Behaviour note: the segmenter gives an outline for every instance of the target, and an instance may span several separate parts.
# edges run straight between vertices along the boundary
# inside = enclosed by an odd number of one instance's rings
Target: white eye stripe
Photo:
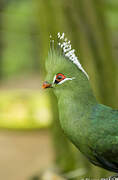
[[[61,84],[65,82],[66,81],[75,79],[75,77],[71,77],[73,78],[66,78],[58,83],[59,84]]]
[[[53,85],[56,79],[56,74],[53,79]]]
[[[71,77],[73,78],[66,78],[59,82],[58,84],[61,84],[65,82],[66,81],[75,79],[75,77]],[[53,83],[51,84],[54,84],[56,79],[56,74],[53,79]]]

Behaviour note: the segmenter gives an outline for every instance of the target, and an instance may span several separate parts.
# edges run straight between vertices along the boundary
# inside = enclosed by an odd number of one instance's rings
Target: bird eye
[[[58,74],[57,79],[59,79],[59,80],[63,78],[60,74],[59,76]]]
[[[53,83],[57,84],[66,78],[63,74],[59,73],[56,75],[55,82]]]

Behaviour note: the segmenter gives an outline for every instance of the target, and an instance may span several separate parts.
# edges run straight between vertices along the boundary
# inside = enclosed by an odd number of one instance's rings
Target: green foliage
[[[108,21],[109,26],[113,29],[111,30],[117,30],[118,29],[118,25],[117,21],[118,17],[118,1],[117,0],[111,1],[113,0],[107,0],[109,1],[105,2],[106,6],[106,13]]]
[[[35,55],[37,49],[37,45],[38,41],[35,37],[34,34],[38,30],[35,30],[35,20],[34,18],[32,9],[33,5],[32,1],[22,1],[20,2],[15,2],[11,3],[7,6],[3,12],[3,20],[2,27],[3,31],[2,34],[4,38],[4,47],[2,55],[3,67],[3,73],[4,77],[8,77],[16,75],[24,74],[38,70],[38,66],[36,69],[36,67],[38,63],[38,56]],[[35,48],[34,50],[33,43],[34,39],[35,41]]]

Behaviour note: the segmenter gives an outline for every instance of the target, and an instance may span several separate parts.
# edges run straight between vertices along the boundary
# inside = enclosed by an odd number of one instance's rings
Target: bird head
[[[59,32],[57,36],[57,41],[51,40],[51,45],[50,50],[48,56],[46,60],[46,67],[47,75],[46,80],[43,84],[42,86],[44,89],[49,88],[53,88],[55,93],[58,94],[60,94],[68,91],[72,91],[77,88],[75,87],[80,87],[85,86],[87,81],[88,81],[88,76],[84,69],[82,67],[78,59],[75,54],[74,49],[71,48],[70,40],[69,42],[65,37],[64,33],[60,34]]]

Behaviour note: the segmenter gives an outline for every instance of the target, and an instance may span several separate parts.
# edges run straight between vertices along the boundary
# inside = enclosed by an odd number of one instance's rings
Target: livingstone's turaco
[[[60,123],[63,130],[66,135],[71,141],[89,160],[93,164],[113,172],[118,172],[118,111],[113,109],[112,108],[98,103],[94,95],[90,85],[89,80],[88,74],[84,70],[75,54],[74,49],[71,48],[71,45],[63,33],[62,34],[58,33],[55,41],[51,39],[51,45],[50,50],[48,56],[46,60],[46,67],[47,75],[46,80],[43,84],[42,88],[52,88],[52,89],[57,97],[59,113]]]

